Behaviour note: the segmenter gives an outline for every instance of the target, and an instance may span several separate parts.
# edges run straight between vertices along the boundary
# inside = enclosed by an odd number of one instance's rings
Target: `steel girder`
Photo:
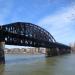
[[[16,45],[25,46],[40,47],[62,47],[63,49],[63,47],[67,48],[68,46],[58,43],[56,41],[50,33],[44,29],[36,25],[31,23],[17,22],[15,23],[13,23],[0,26],[0,41],[3,41],[1,40],[5,41],[6,44],[11,45]]]

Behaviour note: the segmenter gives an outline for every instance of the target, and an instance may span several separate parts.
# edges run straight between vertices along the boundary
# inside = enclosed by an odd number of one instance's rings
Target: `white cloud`
[[[73,21],[75,25],[75,22],[74,21],[75,21],[75,5],[72,5],[72,6],[64,8],[55,13],[55,14],[44,17],[43,19],[40,20],[40,21],[38,22],[38,25],[41,25],[43,28],[47,29],[49,32],[53,34],[53,36],[56,38],[56,40],[61,42],[65,42],[66,43],[66,41],[65,40],[69,40],[69,41],[67,41],[67,42],[72,41],[72,39],[74,39],[75,36],[73,36],[72,24],[73,24]],[[73,25],[74,26],[74,25]],[[72,36],[72,37],[71,37]],[[70,40],[69,39],[70,39]]]

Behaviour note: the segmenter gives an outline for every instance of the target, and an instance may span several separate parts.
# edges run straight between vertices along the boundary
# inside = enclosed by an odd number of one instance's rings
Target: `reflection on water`
[[[75,75],[75,62],[74,58],[75,60],[75,55],[73,54],[70,54],[66,55],[53,57],[47,58],[46,59],[44,55],[6,55],[6,64],[4,65],[0,65],[0,75]]]
[[[4,64],[0,64],[0,75],[3,75],[5,66]]]

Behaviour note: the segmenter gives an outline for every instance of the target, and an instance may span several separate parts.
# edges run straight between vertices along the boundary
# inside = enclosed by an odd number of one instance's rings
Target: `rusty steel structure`
[[[71,48],[69,46],[56,42],[56,41],[50,33],[44,29],[36,25],[31,23],[17,22],[15,23],[13,23],[0,26],[0,41],[5,41],[5,44],[10,45],[15,45],[24,46],[39,47],[52,48],[50,47],[57,48]]]

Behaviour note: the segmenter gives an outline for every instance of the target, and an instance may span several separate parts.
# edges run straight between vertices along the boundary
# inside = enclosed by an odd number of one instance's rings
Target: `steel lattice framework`
[[[25,46],[40,47],[59,47],[57,46],[62,47],[63,47],[67,48],[68,46],[58,43],[56,41],[50,33],[44,29],[36,25],[31,23],[17,22],[15,23],[8,24],[1,26],[0,27],[0,39],[1,41],[4,40],[6,44],[11,45],[16,45]]]

